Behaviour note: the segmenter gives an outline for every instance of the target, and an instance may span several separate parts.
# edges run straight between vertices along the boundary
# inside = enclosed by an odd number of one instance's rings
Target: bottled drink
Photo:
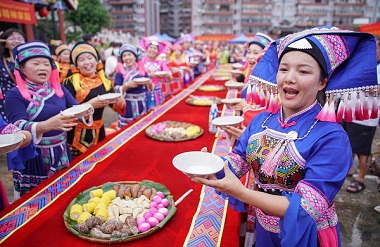
[[[217,130],[217,127],[216,126],[212,124],[212,120],[218,117],[218,109],[216,104],[214,103],[213,103],[210,108],[209,117],[209,131],[211,134],[215,134]]]

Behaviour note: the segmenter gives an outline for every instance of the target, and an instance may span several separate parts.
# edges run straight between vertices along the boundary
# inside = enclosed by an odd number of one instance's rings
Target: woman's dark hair
[[[13,28],[10,28],[3,32],[1,36],[0,35],[0,39],[6,40],[9,37],[14,33],[19,33],[26,41],[26,38],[24,34],[21,30]],[[0,55],[4,56],[6,58],[10,57],[10,53],[8,48],[5,47],[6,43],[7,42],[0,42]]]
[[[326,93],[325,95],[327,84],[328,84],[328,80],[326,86],[322,90],[317,93],[317,97],[316,97],[318,102],[319,102],[323,107],[326,102]],[[321,81],[325,79],[325,78],[322,72],[321,73],[320,79]]]

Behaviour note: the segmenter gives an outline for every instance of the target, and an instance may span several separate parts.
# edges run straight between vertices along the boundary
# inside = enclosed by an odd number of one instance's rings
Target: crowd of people
[[[258,33],[244,45],[213,43],[206,44],[195,40],[191,34],[185,34],[173,43],[162,41],[152,36],[142,38],[138,46],[114,41],[107,50],[102,44],[97,45],[94,35],[86,35],[74,45],[61,44],[53,49],[41,41],[26,41],[23,33],[16,29],[5,30],[0,37],[0,115],[0,129],[2,134],[20,132],[26,136],[19,149],[8,155],[8,167],[13,170],[15,200],[60,170],[68,167],[73,158],[83,153],[106,137],[103,121],[104,108],[108,106],[118,113],[118,128],[122,128],[155,108],[190,84],[197,77],[208,69],[221,64],[238,64],[240,72],[233,80],[245,84],[239,94],[243,101],[229,106],[244,116],[243,126],[238,127],[226,126],[221,128],[238,141],[229,155],[225,157],[225,168],[210,179],[194,178],[193,181],[213,187],[224,196],[228,194],[230,206],[247,215],[246,244],[251,247],[256,240],[256,246],[340,246],[339,225],[333,201],[343,184],[345,177],[352,175],[353,155],[359,155],[359,173],[346,191],[356,193],[365,189],[365,175],[368,171],[366,157],[371,154],[371,146],[379,120],[377,95],[378,86],[376,62],[380,61],[380,52],[373,53],[379,46],[373,35],[342,30],[334,27],[317,27],[274,40],[266,34]],[[62,113],[65,109],[80,104],[90,105],[85,116],[79,119]],[[121,97],[112,103],[98,96],[112,92],[120,93]],[[247,180],[244,185],[239,179],[245,175]]]
[[[9,155],[8,166],[13,174],[15,200],[22,196],[58,171],[69,166],[73,158],[82,154],[106,137],[103,121],[104,108],[108,106],[118,113],[118,128],[122,128],[161,104],[172,95],[179,92],[205,71],[211,62],[215,65],[219,57],[215,54],[212,60],[205,44],[195,41],[193,35],[184,35],[174,43],[164,42],[152,36],[142,38],[139,46],[112,41],[108,49],[98,42],[93,34],[85,34],[82,41],[68,44],[50,45],[37,40],[27,42],[23,31],[11,28],[0,33],[0,113],[5,126],[14,126],[13,131],[25,134],[28,145],[21,145],[19,151],[24,155]],[[66,109],[79,104],[87,104],[91,106],[84,117],[79,119],[60,113]],[[120,93],[120,97],[112,104],[98,96],[113,92]],[[2,134],[9,133],[9,127],[4,127]]]

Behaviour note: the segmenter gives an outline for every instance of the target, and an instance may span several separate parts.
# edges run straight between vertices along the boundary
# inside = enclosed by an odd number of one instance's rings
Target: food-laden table
[[[181,203],[177,205],[177,210],[173,217],[165,224],[163,228],[144,238],[128,242],[128,246],[238,246],[240,217],[238,213],[229,208],[228,203],[215,193],[212,188],[197,184],[173,167],[172,160],[175,155],[188,151],[197,151],[204,147],[219,155],[224,155],[229,151],[223,133],[210,134],[208,130],[208,115],[210,107],[188,105],[185,101],[189,95],[209,95],[223,98],[236,96],[234,89],[215,92],[197,91],[198,87],[203,84],[216,84],[223,85],[224,81],[214,81],[211,75],[216,71],[211,70],[198,77],[196,81],[152,112],[115,133],[110,135],[103,141],[73,161],[70,168],[59,172],[26,195],[12,204],[0,214],[0,246],[102,246],[99,244],[83,240],[74,235],[65,228],[63,214],[70,202],[81,192],[91,187],[101,185],[107,182],[150,180],[165,185],[170,191],[175,201],[189,190],[194,189]],[[189,122],[200,126],[204,131],[202,136],[193,140],[181,142],[162,142],[149,138],[145,133],[145,129],[152,124],[167,120]],[[221,104],[218,109],[225,115],[233,114]],[[222,68],[218,71],[224,70],[228,71],[228,67]]]

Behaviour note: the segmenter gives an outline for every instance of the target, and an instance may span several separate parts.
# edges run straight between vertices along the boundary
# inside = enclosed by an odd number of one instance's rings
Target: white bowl
[[[3,154],[11,152],[15,150],[23,139],[24,137],[24,135],[15,133],[16,134],[8,134],[0,135],[0,154]]]
[[[163,76],[167,75],[168,72],[166,71],[157,71],[153,73],[158,76]]]
[[[73,115],[77,118],[83,117],[86,113],[91,107],[91,105],[89,104],[79,104],[81,105],[76,105],[67,109],[63,111],[62,110],[62,114],[66,116]]]
[[[243,99],[241,98],[224,98],[226,99],[221,99],[221,102],[224,104],[228,105],[237,104],[243,101]]]
[[[149,78],[145,77],[141,77],[139,78],[135,78],[132,80],[139,84],[144,84],[148,82],[149,80]]]
[[[244,118],[241,116],[226,116],[224,117],[219,117],[212,120],[212,124],[216,126],[236,126],[243,122]]]
[[[111,103],[115,103],[120,96],[121,98],[121,94],[119,93],[108,93],[106,94],[100,95],[99,98],[103,100],[107,100]]]
[[[239,69],[243,68],[243,65],[239,63],[233,63],[232,66],[234,69]]]
[[[233,88],[242,88],[246,85],[243,83],[231,81],[227,81],[225,84],[226,87]]]
[[[231,70],[231,73],[234,74],[243,74],[243,71],[235,69],[236,70]]]
[[[192,151],[188,152],[185,152],[177,155],[173,158],[172,162],[175,168],[192,178],[197,177],[201,177],[206,178],[211,175],[216,173],[223,169],[224,161],[219,156],[212,153],[205,152],[199,151]]]

